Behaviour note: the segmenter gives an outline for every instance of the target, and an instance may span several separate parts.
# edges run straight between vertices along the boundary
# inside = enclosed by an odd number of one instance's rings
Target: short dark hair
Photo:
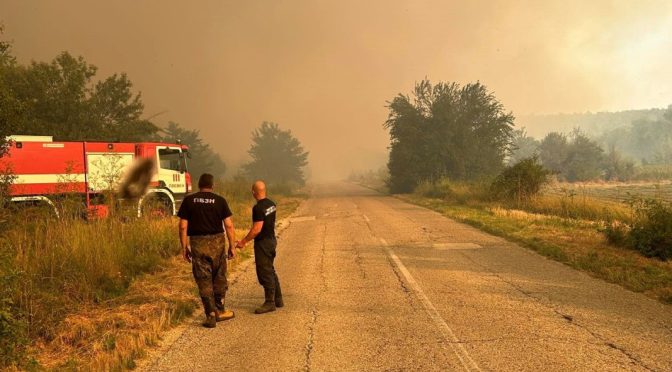
[[[201,189],[206,188],[213,188],[214,184],[214,178],[213,174],[205,173],[200,176],[198,183],[198,187]]]

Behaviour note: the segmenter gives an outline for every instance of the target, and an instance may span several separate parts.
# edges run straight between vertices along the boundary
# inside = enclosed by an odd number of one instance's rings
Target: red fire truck
[[[140,216],[152,200],[153,209],[158,205],[164,213],[174,215],[180,203],[186,194],[191,192],[191,178],[187,169],[188,147],[182,144],[156,143],[56,142],[50,136],[11,136],[9,153],[0,159],[0,169],[9,168],[15,177],[10,189],[11,201],[19,203],[43,203],[49,205],[58,214],[57,201],[65,194],[79,196],[90,215],[103,216],[108,213],[104,197],[109,190],[114,190],[125,173],[136,159],[152,158],[156,166],[148,191],[137,201],[137,211]]]

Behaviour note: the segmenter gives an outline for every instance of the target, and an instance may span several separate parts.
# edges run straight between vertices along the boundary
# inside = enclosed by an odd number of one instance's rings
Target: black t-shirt
[[[178,212],[178,217],[189,221],[187,231],[188,236],[195,236],[219,234],[224,232],[223,224],[223,220],[233,215],[225,199],[218,195],[211,192],[198,192],[185,197]]]
[[[261,232],[255,237],[255,241],[258,241],[266,239],[275,239],[276,204],[266,197],[265,199],[259,200],[253,208],[252,213],[253,222],[257,222],[264,221]]]

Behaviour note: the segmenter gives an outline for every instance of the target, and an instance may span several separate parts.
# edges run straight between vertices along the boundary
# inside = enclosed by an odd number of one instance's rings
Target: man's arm
[[[262,221],[256,221],[255,223],[254,221],[252,227],[248,233],[245,238],[238,242],[236,246],[238,248],[243,248],[247,243],[248,242],[254,239],[261,231],[263,227],[264,222]]]
[[[224,219],[224,225],[229,244],[229,248],[228,257],[231,258],[235,257],[235,230],[232,218],[228,217]]]
[[[191,262],[191,251],[189,245],[189,240],[187,234],[188,220],[184,219],[180,219],[179,224],[179,236],[184,258],[186,261]]]

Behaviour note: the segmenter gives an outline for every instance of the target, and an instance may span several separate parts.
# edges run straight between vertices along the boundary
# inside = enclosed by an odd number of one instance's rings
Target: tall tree
[[[148,121],[141,119],[144,107],[138,94],[131,93],[132,85],[126,75],[113,75],[95,84],[92,83],[97,70],[95,66],[89,64],[81,57],[76,58],[64,51],[49,63],[41,62],[33,62],[27,66],[14,64],[3,73],[3,82],[13,95],[23,106],[23,114],[14,122],[20,134],[51,135],[60,140],[119,141],[140,141],[148,138],[157,132],[157,127]]]
[[[544,167],[559,175],[559,177],[571,182],[578,181],[585,181],[600,178],[607,163],[604,155],[604,151],[596,141],[592,140],[579,130],[575,129],[571,134],[569,139],[565,134],[554,132],[549,133],[541,142],[539,148],[539,154]]]
[[[565,164],[569,150],[569,144],[566,135],[558,132],[551,132],[544,137],[540,143],[539,148],[539,156],[542,163],[545,168],[557,174],[566,172]]]
[[[189,146],[190,158],[188,162],[189,171],[193,176],[198,177],[204,173],[210,173],[217,177],[223,177],[226,171],[226,166],[218,154],[211,149],[210,145],[203,141],[198,130],[191,130],[185,129],[175,122],[169,122],[159,139],[163,141],[174,143],[180,142]]]
[[[126,74],[115,74],[95,84],[88,102],[89,109],[102,135],[107,138],[131,142],[146,140],[150,136],[157,131],[157,127],[149,121],[141,118],[144,108],[140,93],[133,95],[132,90],[132,84]]]
[[[278,185],[305,184],[303,168],[307,165],[309,153],[305,151],[298,139],[293,136],[290,130],[280,130],[278,123],[263,122],[261,126],[253,132],[251,148],[248,152],[252,160],[242,167],[245,174],[250,177],[263,179],[272,184]]]
[[[9,135],[14,134],[16,120],[22,113],[23,106],[16,98],[13,93],[9,88],[6,81],[7,75],[16,67],[16,61],[10,52],[10,44],[0,39],[0,157],[6,153],[8,144],[7,139]],[[0,24],[0,37],[3,33],[3,26]]]
[[[569,145],[567,157],[565,161],[566,177],[568,181],[585,181],[601,178],[605,161],[604,154],[604,150],[594,141],[581,132],[577,130],[572,135],[572,140]]]
[[[635,165],[633,161],[626,159],[616,150],[615,146],[611,146],[608,153],[603,160],[605,161],[604,168],[604,178],[607,180],[627,181],[633,177],[635,173]]]
[[[504,112],[503,106],[485,86],[477,82],[460,87],[457,83],[439,83],[433,86],[427,79],[416,84],[412,98],[406,95],[400,94],[387,104],[390,112],[384,127],[390,131],[391,143],[388,167],[390,171],[389,187],[394,192],[409,192],[421,181],[437,179],[443,177],[465,180],[494,176],[502,169],[507,148],[510,143],[514,117],[511,113]]]
[[[523,128],[512,131],[512,140],[510,148],[510,155],[508,161],[508,165],[513,165],[518,163],[524,159],[528,159],[533,157],[538,154],[540,142],[534,138],[527,135],[525,128]]]

